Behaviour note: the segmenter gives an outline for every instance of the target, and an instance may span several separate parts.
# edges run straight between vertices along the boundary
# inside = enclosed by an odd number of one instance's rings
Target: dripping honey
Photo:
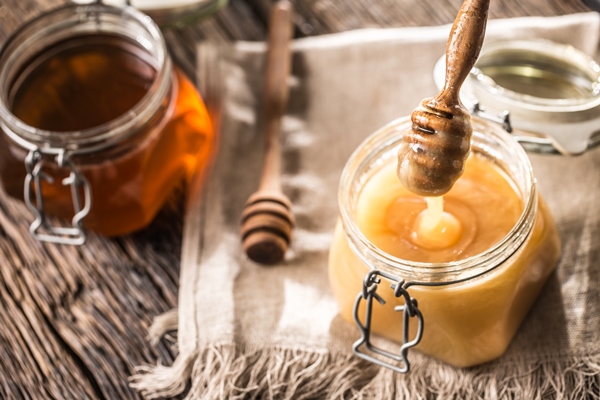
[[[84,223],[84,227],[110,236],[124,234],[139,229],[150,222],[174,188],[197,167],[206,163],[213,145],[213,134],[210,121],[204,105],[192,83],[177,69],[171,78],[171,87],[157,111],[146,120],[136,120],[137,107],[153,95],[150,91],[158,72],[149,54],[134,41],[114,34],[95,34],[75,37],[52,45],[31,58],[16,76],[9,89],[9,106],[13,114],[29,126],[75,139],[91,130],[105,128],[108,132],[122,121],[132,124],[131,128],[122,139],[100,150],[74,156],[72,160],[89,182],[92,195],[92,208]],[[44,164],[44,172],[54,178],[53,183],[43,182],[42,189],[46,214],[68,219],[74,215],[70,188],[60,183],[69,171],[58,167],[49,157]],[[22,199],[25,171],[22,164],[27,151],[2,143],[1,174],[6,191]]]
[[[363,190],[357,204],[357,219],[358,225],[365,236],[378,247],[389,254],[408,260],[422,262],[447,262],[460,260],[484,252],[505,237],[516,223],[523,209],[523,203],[505,175],[482,157],[473,155],[468,160],[464,174],[444,197],[444,212],[453,219],[458,222],[461,228],[455,233],[456,237],[449,246],[439,245],[434,241],[440,239],[437,234],[428,234],[431,244],[424,243],[415,237],[418,232],[418,218],[428,213],[427,204],[423,198],[412,193],[402,186],[396,177],[393,162],[383,168],[368,181]]]

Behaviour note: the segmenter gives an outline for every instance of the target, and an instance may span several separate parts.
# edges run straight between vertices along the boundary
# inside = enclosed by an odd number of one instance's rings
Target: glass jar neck
[[[159,29],[149,17],[131,7],[120,8],[97,4],[78,5],[70,4],[43,14],[24,25],[9,38],[0,52],[0,82],[6,83],[0,90],[0,124],[7,135],[21,146],[29,150],[38,150],[51,154],[57,151],[67,151],[73,153],[83,153],[95,151],[111,146],[124,140],[138,132],[163,106],[164,100],[171,90],[172,67],[163,36]],[[77,131],[61,132],[39,129],[29,125],[18,118],[11,111],[12,87],[26,70],[26,65],[49,48],[64,41],[87,35],[109,35],[113,37],[121,37],[131,42],[136,49],[135,56],[140,58],[156,70],[156,75],[146,94],[127,113],[100,125]]]
[[[342,224],[350,247],[369,269],[384,271],[407,281],[425,284],[447,284],[459,282],[474,278],[492,270],[508,259],[520,249],[532,230],[537,212],[537,191],[530,162],[523,148],[509,135],[500,128],[477,117],[472,117],[473,128],[472,145],[472,152],[479,153],[498,167],[507,175],[523,202],[523,210],[517,222],[510,232],[499,242],[484,252],[462,260],[442,263],[428,263],[405,260],[393,256],[379,249],[365,237],[359,228],[356,219],[358,199],[366,183],[375,172],[388,162],[395,162],[403,132],[410,128],[411,122],[408,116],[395,121],[384,127],[368,138],[355,150],[343,170],[339,190],[339,205]]]

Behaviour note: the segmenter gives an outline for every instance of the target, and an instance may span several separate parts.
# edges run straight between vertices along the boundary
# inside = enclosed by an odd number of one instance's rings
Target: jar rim
[[[524,149],[507,133],[500,128],[476,116],[471,117],[473,124],[473,141],[486,137],[492,137],[503,146],[507,146],[515,160],[516,167],[524,180],[523,209],[519,218],[509,233],[497,243],[484,252],[461,260],[447,262],[433,263],[412,261],[393,256],[380,249],[368,240],[361,231],[351,215],[352,196],[349,189],[360,172],[380,157],[384,148],[389,151],[396,150],[401,140],[400,132],[410,127],[410,117],[406,116],[393,121],[372,134],[360,144],[350,157],[343,170],[340,180],[338,202],[341,220],[347,240],[352,250],[369,269],[380,269],[399,276],[407,280],[411,277],[422,283],[432,283],[449,284],[473,278],[488,272],[502,263],[522,246],[532,229],[537,209],[537,190],[530,161]]]
[[[572,46],[543,39],[536,40],[516,40],[492,42],[484,47],[476,64],[470,73],[471,81],[476,88],[511,103],[525,110],[552,113],[574,113],[583,112],[600,106],[600,67],[593,58]],[[520,55],[525,58],[522,62],[552,65],[552,61],[560,63],[574,71],[587,75],[592,89],[590,96],[584,97],[546,98],[514,91],[499,84],[481,70],[486,63],[491,63],[491,58],[498,56],[498,60],[506,61],[507,56],[511,51],[515,55]],[[537,57],[537,61],[533,59]]]
[[[67,4],[48,11],[30,20],[20,27],[9,37],[0,50],[0,82],[11,82],[24,62],[61,40],[82,36],[87,33],[119,35],[131,38],[140,49],[147,51],[155,63],[156,75],[149,89],[139,101],[127,112],[111,120],[99,125],[76,131],[61,132],[35,128],[16,117],[9,109],[7,98],[10,89],[7,84],[0,93],[0,124],[7,135],[21,146],[29,150],[38,150],[47,154],[58,154],[68,151],[72,154],[93,152],[121,141],[136,133],[161,107],[163,99],[171,88],[172,67],[163,35],[151,18],[132,7],[116,7],[95,3],[86,5]],[[39,49],[28,54],[27,49],[37,41],[47,41],[38,45]]]

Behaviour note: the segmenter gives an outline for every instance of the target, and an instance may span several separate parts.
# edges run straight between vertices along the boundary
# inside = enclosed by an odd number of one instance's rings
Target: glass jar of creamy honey
[[[29,229],[38,239],[61,243],[80,244],[85,241],[85,228],[110,236],[121,235],[140,229],[150,222],[178,183],[206,163],[214,143],[214,135],[207,111],[193,84],[172,65],[163,36],[151,18],[131,7],[114,7],[101,4],[72,5],[50,11],[27,23],[10,37],[0,52],[0,174],[4,188],[12,196],[23,199],[36,218]],[[71,221],[72,226],[48,220],[48,215]]]
[[[329,274],[331,286],[343,319],[356,322],[362,336],[352,348],[360,357],[401,372],[409,371],[408,349],[412,347],[455,366],[468,367],[489,361],[503,354],[556,264],[560,250],[559,238],[551,214],[538,194],[530,162],[525,152],[515,140],[498,126],[473,116],[472,149],[463,175],[444,198],[444,209],[458,222],[451,232],[439,232],[440,237],[448,234],[456,236],[437,243],[421,239],[415,232],[416,221],[427,207],[425,200],[409,192],[401,186],[396,176],[397,151],[403,134],[412,124],[408,117],[397,120],[370,136],[351,156],[342,174],[339,190],[340,218],[335,231],[329,259]],[[374,346],[370,338],[375,333],[400,343],[398,352],[390,352]]]

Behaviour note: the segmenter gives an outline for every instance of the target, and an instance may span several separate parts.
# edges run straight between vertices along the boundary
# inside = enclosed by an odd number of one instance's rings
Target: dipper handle
[[[273,5],[270,18],[270,29],[268,39],[264,100],[265,124],[266,131],[265,140],[265,157],[260,186],[260,190],[272,190],[281,191],[280,175],[281,167],[281,155],[280,142],[281,120],[286,111],[289,94],[287,82],[290,71],[291,58],[289,45],[292,31],[291,19],[292,13],[292,4],[287,0],[281,0]]]
[[[403,186],[415,193],[424,196],[440,196],[448,192],[463,172],[465,163],[470,151],[470,143],[472,128],[469,113],[461,103],[459,96],[460,89],[478,57],[483,41],[490,0],[465,0],[452,27],[446,50],[446,74],[444,87],[436,97],[423,100],[411,115],[412,128],[404,133],[398,156],[398,165],[397,174]]]
[[[443,96],[447,103],[459,104],[459,93],[461,87],[475,63],[479,55],[483,42],[487,20],[487,16],[490,0],[465,0],[453,24],[447,45],[446,52],[446,66],[445,85],[438,97],[439,98]]]
[[[248,199],[242,217],[241,237],[244,250],[251,260],[264,264],[274,264],[282,260],[291,240],[292,229],[295,222],[291,209],[291,201],[282,193],[280,176],[281,170],[281,146],[280,142],[281,118],[286,111],[289,92],[287,82],[290,70],[290,43],[292,32],[291,18],[292,14],[292,6],[288,0],[281,0],[273,5],[270,17],[270,26],[267,55],[264,99],[265,115],[265,153],[259,190]]]

